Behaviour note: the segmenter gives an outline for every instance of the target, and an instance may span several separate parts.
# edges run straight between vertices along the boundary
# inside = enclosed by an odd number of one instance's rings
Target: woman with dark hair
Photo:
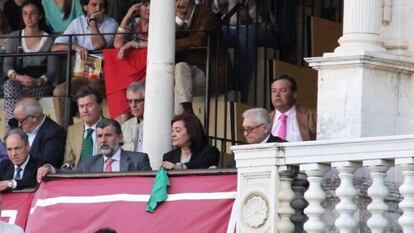
[[[82,7],[79,0],[42,0],[42,4],[45,12],[46,23],[51,27],[54,32],[59,33],[64,32],[68,26],[74,19],[83,14]]]
[[[4,107],[6,114],[6,122],[13,117],[13,112],[18,98],[25,97],[40,97],[52,93],[52,84],[56,75],[56,60],[55,56],[22,56],[20,57],[6,57],[4,60],[3,71],[9,78],[4,85],[4,92],[5,102]],[[24,53],[45,52],[49,51],[53,43],[53,38],[48,36],[48,33],[41,29],[41,23],[44,18],[43,9],[39,2],[29,0],[22,4],[22,16],[25,27],[21,30],[10,33],[11,38],[8,39],[6,47],[6,53]]]
[[[193,169],[208,168],[212,166],[217,166],[219,161],[220,153],[216,147],[208,145],[208,138],[204,132],[200,121],[196,116],[189,114],[182,114],[174,117],[172,121],[172,140],[173,150],[163,155],[163,161],[162,165],[164,168],[169,170],[174,169]]]

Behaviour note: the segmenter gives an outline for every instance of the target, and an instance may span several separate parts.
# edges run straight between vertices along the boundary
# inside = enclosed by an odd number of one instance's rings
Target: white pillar
[[[291,206],[291,201],[295,198],[295,194],[292,189],[291,186],[293,179],[294,174],[297,173],[292,166],[280,166],[279,169],[280,177],[280,181],[279,204],[278,213],[280,221],[277,227],[278,233],[290,233],[294,232],[295,228],[294,224],[290,221],[291,216],[296,212]]]
[[[144,137],[143,145],[144,151],[149,154],[151,166],[154,170],[158,170],[161,164],[163,153],[168,152],[171,148],[171,128],[170,123],[173,113],[173,88],[175,57],[175,1],[155,0],[151,0],[150,12],[148,44],[148,55],[146,81],[145,108],[144,117]]]
[[[381,7],[384,0],[344,0],[343,34],[343,36],[338,41],[341,46],[336,49],[334,53],[353,53],[357,51],[384,52],[386,51],[380,38],[380,32],[382,20],[382,12]]]

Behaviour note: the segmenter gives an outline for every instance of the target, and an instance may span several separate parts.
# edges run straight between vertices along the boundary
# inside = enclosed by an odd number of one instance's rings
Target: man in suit
[[[244,136],[248,144],[262,143],[281,142],[287,142],[279,137],[271,135],[272,124],[271,119],[266,109],[262,108],[254,108],[245,111],[242,116],[243,118],[242,128]]]
[[[96,124],[101,118],[101,113],[102,109],[101,105],[102,101],[102,97],[96,89],[88,86],[84,86],[77,92],[76,97],[81,121],[70,126],[69,125],[67,136],[63,165],[65,167],[76,168],[81,160],[96,154],[98,150],[96,139]]]
[[[121,127],[117,121],[110,119],[101,119],[96,126],[97,132],[97,139],[98,141],[100,154],[98,154],[81,161],[78,167],[72,171],[83,173],[113,172],[136,171],[150,171],[151,167],[149,161],[148,155],[143,153],[138,152],[124,151],[121,147],[123,141],[123,137]],[[40,182],[44,176],[49,173],[62,172],[60,171],[47,164],[38,169],[37,180]]]
[[[28,136],[28,140],[30,147],[30,154],[37,159],[55,166],[61,166],[62,164],[65,144],[66,137],[66,133],[64,129],[44,114],[41,106],[35,98],[25,98],[17,102],[14,112],[14,114],[19,126]]]
[[[287,141],[301,141],[316,140],[316,112],[312,110],[303,108],[296,105],[297,91],[297,85],[295,79],[286,75],[282,75],[272,81],[271,88],[271,96],[272,104],[275,110],[269,114],[273,120],[272,135],[278,136]]]
[[[271,134],[272,125],[272,121],[266,109],[262,108],[253,108],[245,111],[242,115],[243,119],[242,126],[242,130],[245,138],[248,144],[258,144],[265,143],[282,142],[286,142],[286,141],[278,137]],[[233,158],[226,167],[229,168],[234,168],[236,164]]]
[[[36,174],[37,170],[43,163],[39,160],[32,156],[30,156],[30,148],[27,134],[20,128],[16,128],[11,130],[6,134],[5,138],[6,146],[8,153],[8,159],[2,160],[0,163],[0,191],[9,190],[17,190],[36,186]]]
[[[143,141],[143,116],[144,112],[145,92],[145,83],[141,81],[137,81],[130,84],[127,89],[126,94],[128,102],[130,106],[130,111],[133,116],[132,118],[122,124],[122,130],[124,138],[124,143],[122,147],[125,150],[140,152],[144,151],[142,150]]]

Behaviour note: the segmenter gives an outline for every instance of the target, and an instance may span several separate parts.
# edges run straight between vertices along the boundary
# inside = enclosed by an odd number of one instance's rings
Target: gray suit
[[[120,170],[121,172],[128,171],[152,171],[149,161],[148,155],[144,153],[137,152],[125,151],[121,149]],[[101,154],[99,154],[80,161],[78,168],[74,171],[82,173],[96,173],[103,172],[104,162],[104,156]]]

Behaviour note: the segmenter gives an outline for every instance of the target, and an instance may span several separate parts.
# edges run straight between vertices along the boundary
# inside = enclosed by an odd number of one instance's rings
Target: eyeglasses
[[[25,120],[26,121],[29,117],[32,117],[32,115],[29,115],[27,116],[23,119],[22,120],[18,120],[16,117],[16,119],[19,125],[23,124]]]
[[[260,124],[256,126],[250,128],[246,128],[242,127],[240,130],[244,133],[246,132],[248,134],[252,133],[253,130],[258,128],[264,125],[264,123],[263,123],[261,124]]]
[[[140,103],[144,101],[145,99],[146,98],[142,98],[140,99],[127,99],[128,103],[131,105],[139,104]]]

